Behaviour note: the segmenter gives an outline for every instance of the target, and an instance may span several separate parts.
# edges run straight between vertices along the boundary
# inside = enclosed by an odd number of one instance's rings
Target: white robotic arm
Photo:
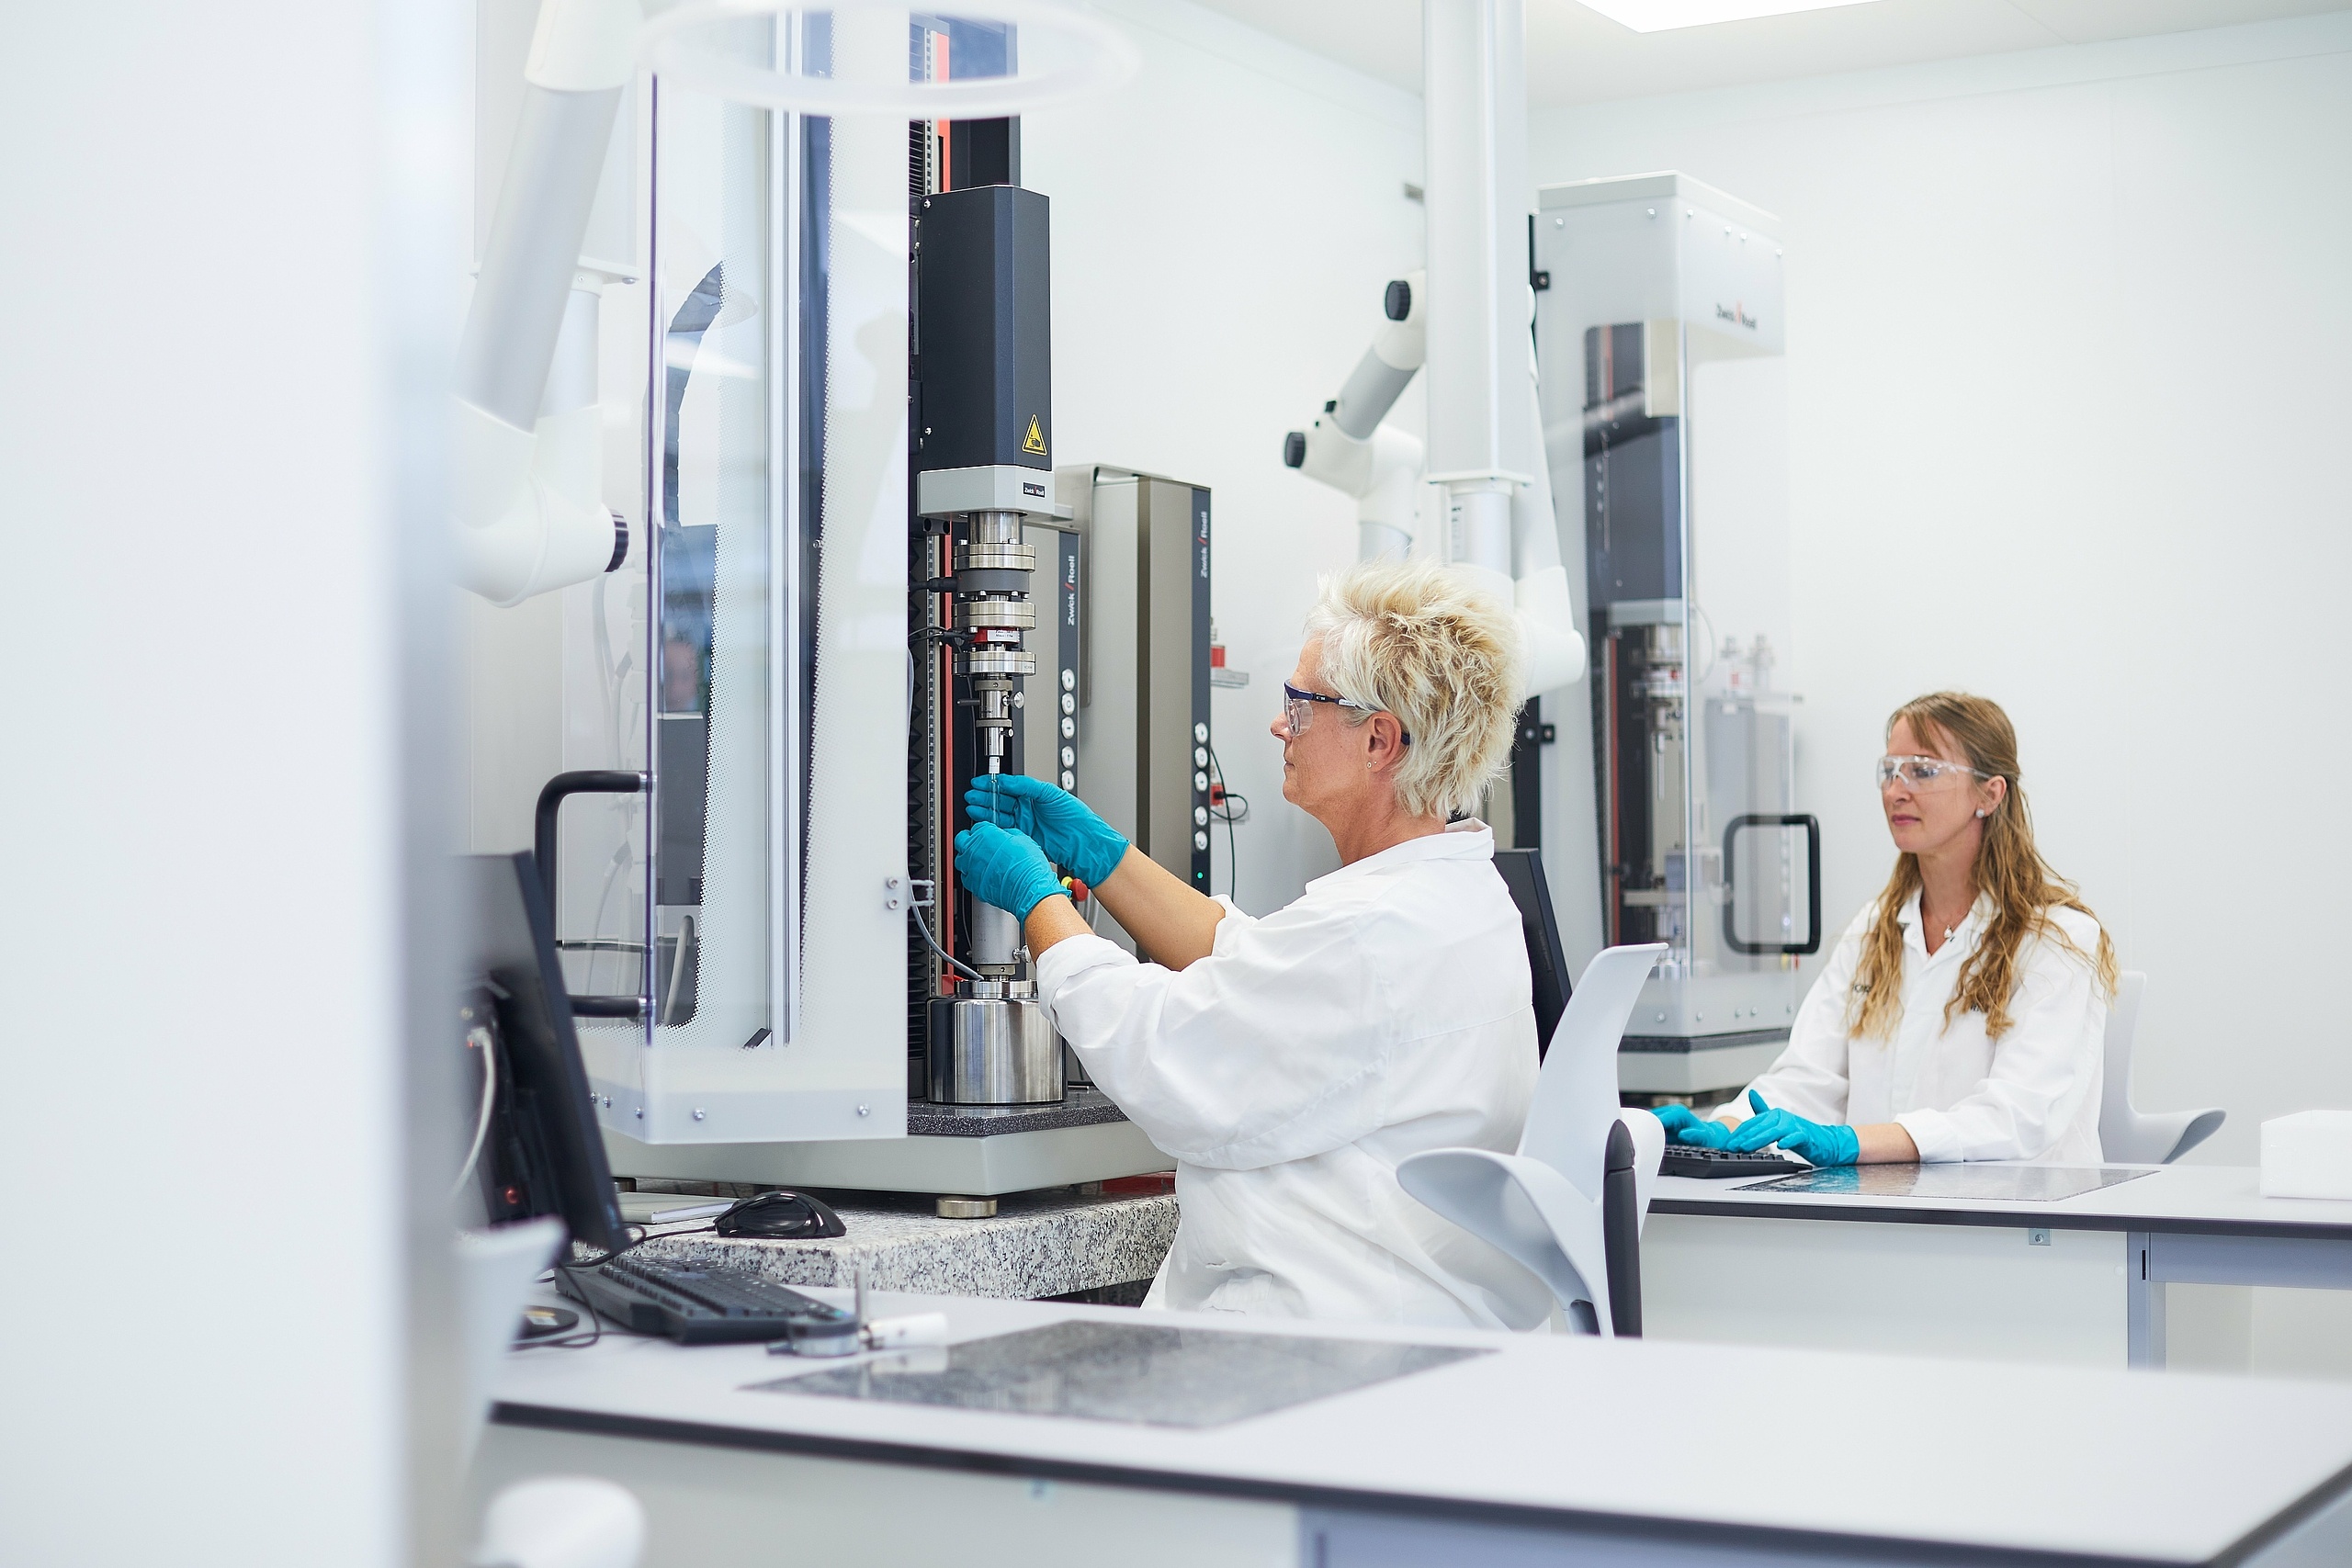
[[[1339,395],[1306,430],[1288,433],[1284,446],[1284,464],[1357,500],[1361,559],[1404,556],[1410,551],[1424,451],[1419,439],[1380,423],[1424,361],[1423,300],[1426,289],[1422,274],[1388,283],[1383,308],[1387,319]]]
[[[524,107],[458,355],[453,475],[459,583],[496,604],[506,606],[617,568],[628,553],[627,526],[603,505],[596,378],[596,314],[602,278],[582,267],[580,254],[643,17],[639,0],[543,0],[526,67]]]
[[[1286,434],[1284,464],[1357,500],[1360,533],[1359,559],[1402,557],[1410,551],[1417,498],[1424,483],[1425,453],[1420,440],[1380,423],[1426,358],[1426,276],[1419,272],[1388,284],[1383,306],[1386,321],[1340,392],[1306,429]],[[1550,690],[1580,680],[1586,668],[1585,641],[1577,630],[1558,540],[1541,435],[1532,339],[1523,406],[1507,400],[1521,426],[1508,434],[1528,478],[1510,493],[1510,574],[1457,547],[1449,554],[1464,570],[1489,574],[1495,592],[1512,600],[1526,638],[1531,694]]]

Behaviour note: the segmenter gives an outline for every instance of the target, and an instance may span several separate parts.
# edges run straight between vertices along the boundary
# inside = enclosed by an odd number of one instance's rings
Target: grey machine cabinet
[[[1071,509],[1078,532],[1083,592],[1079,619],[1075,724],[1075,793],[1152,859],[1204,893],[1209,891],[1210,724],[1209,693],[1211,497],[1206,486],[1114,467],[1085,465],[1056,468],[1057,501]],[[1097,912],[1098,930],[1132,948],[1107,913]]]

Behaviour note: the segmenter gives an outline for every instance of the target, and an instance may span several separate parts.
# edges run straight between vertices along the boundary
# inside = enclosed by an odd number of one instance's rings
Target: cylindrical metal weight
[[[1012,570],[1024,573],[1033,572],[1036,565],[1036,553],[1033,546],[1023,543],[997,544],[981,542],[960,545],[956,551],[956,563],[959,572],[967,570]]]
[[[933,1102],[975,1105],[1059,1103],[1065,1093],[1063,1049],[1041,1005],[1033,998],[958,996],[934,998],[930,1001],[929,1059],[929,1097]]]
[[[1016,648],[979,647],[957,654],[956,660],[957,672],[977,676],[990,675],[1012,677],[1027,677],[1035,674],[1036,662],[1035,654]]]
[[[965,628],[993,628],[1033,629],[1035,625],[1035,606],[1026,599],[981,599],[958,602],[956,607],[956,625]]]

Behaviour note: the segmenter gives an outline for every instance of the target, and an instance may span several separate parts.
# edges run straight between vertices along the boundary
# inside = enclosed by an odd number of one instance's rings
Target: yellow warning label
[[[1048,452],[1042,432],[1039,417],[1033,414],[1021,449],[1025,453],[1044,456]]]

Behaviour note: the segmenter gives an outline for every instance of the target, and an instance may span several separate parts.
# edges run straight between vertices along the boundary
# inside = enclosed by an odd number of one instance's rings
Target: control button
[[[1076,681],[1075,670],[1065,668],[1060,671],[1060,680],[1062,687],[1065,692],[1074,691]]]
[[[1075,777],[1072,772],[1066,770],[1059,774],[1059,786],[1066,791],[1075,790]]]
[[[1196,806],[1193,809],[1193,817],[1196,826],[1205,826],[1208,820],[1208,813],[1205,807]]]
[[[1012,705],[1017,709],[1025,706],[1025,694],[1020,690],[1015,690],[1012,696]]]
[[[1193,755],[1193,759],[1196,768],[1204,768],[1208,765],[1209,760],[1208,754],[1204,748],[1196,747]]]
[[[1074,738],[1075,730],[1074,719],[1065,716],[1060,721],[1060,733],[1065,739]]]
[[[1206,851],[1209,846],[1208,835],[1204,831],[1196,830],[1193,836],[1193,843],[1195,851]]]
[[[1193,733],[1196,742],[1205,743],[1209,738],[1208,725],[1197,721],[1193,727]]]
[[[1202,772],[1196,772],[1194,775],[1194,784],[1196,792],[1203,794],[1206,794],[1209,784],[1206,773]]]
[[[1061,710],[1066,714],[1074,714],[1076,704],[1074,696],[1066,691],[1060,699]]]
[[[1060,749],[1059,757],[1060,762],[1063,768],[1067,769],[1074,767],[1075,758],[1074,749],[1069,746],[1065,746]]]

